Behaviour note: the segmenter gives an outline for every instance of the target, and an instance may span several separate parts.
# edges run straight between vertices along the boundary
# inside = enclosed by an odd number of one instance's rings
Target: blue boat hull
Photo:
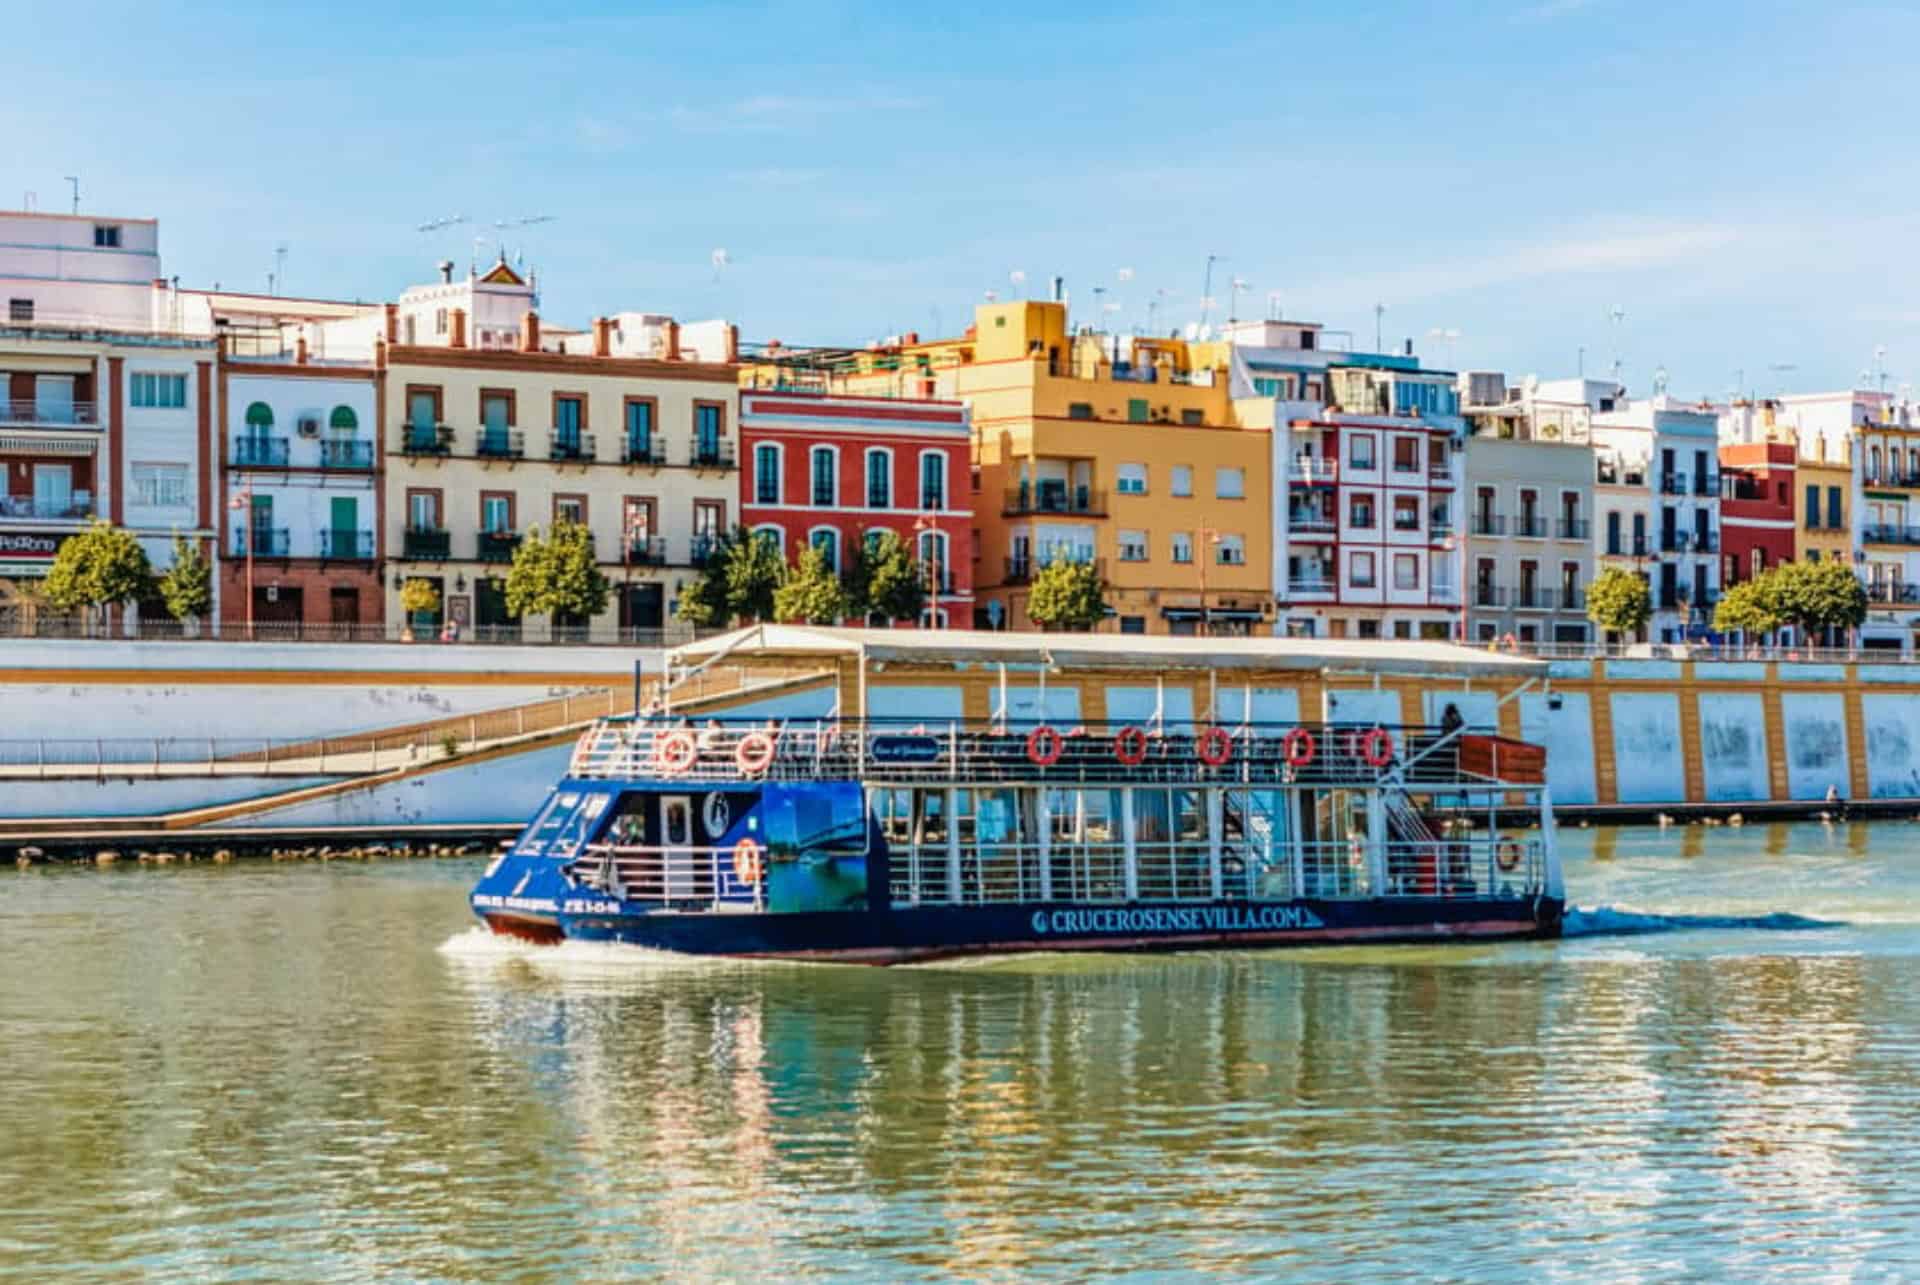
[[[629,913],[613,901],[549,915],[477,905],[475,910],[497,931],[538,941],[580,940],[621,943],[690,955],[889,964],[973,955],[1061,951],[1161,951],[1349,944],[1472,941],[1552,938],[1560,932],[1563,903],[1552,899],[1458,900],[1408,898],[1374,901],[1233,902],[1114,906],[1027,903],[976,907],[935,906],[875,911],[842,911],[781,914]]]

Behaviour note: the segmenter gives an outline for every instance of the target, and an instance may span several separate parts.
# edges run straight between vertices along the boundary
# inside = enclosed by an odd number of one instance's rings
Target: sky
[[[160,218],[164,269],[187,285],[263,290],[283,243],[285,293],[383,300],[432,277],[434,261],[507,251],[539,272],[542,316],[563,326],[622,309],[737,320],[746,341],[853,345],[904,332],[957,334],[987,294],[1040,296],[1061,275],[1078,321],[1166,331],[1201,317],[1211,254],[1213,317],[1282,314],[1353,332],[1356,348],[1412,341],[1430,365],[1555,377],[1613,368],[1640,394],[1663,369],[1676,395],[1767,394],[1920,380],[1920,159],[1908,65],[1920,43],[1920,6],[1589,0],[1304,4],[969,5],[469,3],[216,5],[10,0],[8,92],[0,100],[0,205],[65,210],[76,174],[85,211]]]

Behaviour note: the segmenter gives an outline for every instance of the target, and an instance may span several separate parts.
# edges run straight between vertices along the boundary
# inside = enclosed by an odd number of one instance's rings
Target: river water
[[[615,948],[516,949],[470,932],[462,898],[476,864],[252,865],[28,872],[0,881],[0,1275],[28,1279],[466,1280],[1063,1278],[1215,1272],[1301,1279],[1833,1280],[1920,1276],[1920,825],[1563,831],[1578,936],[1554,944],[1040,960],[904,969],[665,964]]]

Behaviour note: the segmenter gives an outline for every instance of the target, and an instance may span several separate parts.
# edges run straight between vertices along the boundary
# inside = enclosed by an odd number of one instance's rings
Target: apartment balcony
[[[1556,597],[1554,589],[1523,583],[1514,590],[1512,598],[1512,605],[1516,610],[1531,611],[1550,611],[1554,609]]]
[[[97,430],[100,426],[97,404],[91,401],[54,404],[41,403],[31,399],[0,399],[0,424],[11,427]]]
[[[1912,471],[1904,472],[1894,470],[1883,473],[1869,472],[1863,473],[1863,484],[1871,486],[1899,489],[1920,489],[1920,474]]]
[[[1507,520],[1505,515],[1485,512],[1471,515],[1471,531],[1474,536],[1504,536],[1507,530]]]
[[[1337,533],[1338,523],[1333,515],[1321,513],[1305,513],[1295,512],[1288,515],[1288,529],[1290,534],[1319,535],[1332,535]]]
[[[1696,496],[1705,497],[1719,497],[1721,482],[1718,472],[1707,472],[1695,476],[1693,492]]]
[[[667,566],[667,539],[661,536],[652,537],[630,539],[626,542],[624,563],[634,566]]]
[[[1598,461],[1596,468],[1596,482],[1601,485],[1641,487],[1647,484],[1647,473],[1644,465],[1623,466],[1604,461]]]
[[[1920,583],[1881,582],[1866,585],[1867,595],[1871,602],[1889,604],[1909,604],[1920,603]]]
[[[696,469],[730,469],[735,467],[735,446],[732,438],[705,439],[697,437],[692,442],[690,453],[690,466]]]
[[[256,559],[270,558],[283,559],[290,556],[290,529],[243,525],[232,529],[231,557],[242,558],[250,556]]]
[[[481,428],[475,434],[475,455],[480,458],[517,460],[524,458],[524,431],[515,429]]]
[[[1697,553],[1702,554],[1718,552],[1718,534],[1710,531],[1706,533],[1678,531],[1661,533],[1660,551],[1670,553]]]
[[[1477,583],[1471,589],[1471,605],[1478,607],[1502,607],[1506,605],[1508,595],[1505,587],[1489,583]]]
[[[1091,516],[1106,516],[1107,500],[1105,493],[1086,486],[1051,485],[1043,483],[1037,488],[1025,485],[1007,489],[1003,505],[1002,516],[1013,517],[1040,514],[1069,514]]]
[[[372,561],[375,556],[374,535],[372,531],[360,531],[323,527],[318,530],[318,542],[321,559],[332,561]]]
[[[650,435],[628,434],[623,444],[622,463],[632,465],[641,465],[653,467],[664,467],[668,461],[665,441]]]
[[[76,491],[63,499],[0,495],[0,517],[36,521],[85,521],[96,517],[96,508],[90,492]]]
[[[414,527],[406,530],[403,537],[403,555],[406,559],[415,560],[444,561],[450,557],[450,533],[443,528],[424,528]]]
[[[1879,524],[1874,524],[1863,527],[1862,538],[1864,544],[1871,544],[1909,546],[1920,545],[1920,527]]]
[[[1629,538],[1609,538],[1604,556],[1639,558],[1649,556],[1649,543],[1643,535]]]
[[[478,561],[499,563],[511,561],[522,540],[520,533],[508,531],[484,531],[479,534],[477,554]]]
[[[1434,583],[1429,586],[1428,596],[1430,602],[1451,605],[1457,605],[1460,601],[1460,592],[1457,586],[1445,583]]]
[[[250,436],[237,437],[233,442],[232,466],[238,468],[287,468],[289,459],[289,439],[284,437]]]
[[[1330,598],[1335,596],[1337,586],[1331,571],[1321,575],[1303,576],[1290,576],[1287,583],[1287,591],[1290,599]]]
[[[1435,543],[1447,542],[1453,539],[1455,531],[1452,521],[1430,520],[1428,526],[1428,543]]]
[[[1661,475],[1659,489],[1661,494],[1680,496],[1688,494],[1690,489],[1688,475],[1683,473],[1670,473]]]
[[[1557,524],[1557,538],[1564,541],[1586,541],[1590,535],[1590,522],[1585,519],[1560,518]]]
[[[670,559],[671,565],[683,565],[691,567],[704,567],[721,543],[717,536],[700,534],[695,536],[689,541],[686,559]]]
[[[328,440],[321,442],[321,464],[323,469],[359,471],[371,470],[373,466],[373,447],[371,442],[348,440]]]
[[[596,441],[594,435],[560,431],[556,429],[551,435],[549,445],[549,460],[557,462],[592,462],[596,457]]]
[[[1536,516],[1522,515],[1514,520],[1513,533],[1517,538],[1546,539],[1549,527],[1547,518]]]
[[[1450,485],[1454,482],[1453,471],[1449,465],[1435,465],[1430,463],[1427,472],[1429,484]]]
[[[1289,481],[1298,484],[1331,484],[1337,480],[1338,469],[1336,460],[1321,457],[1295,457],[1289,470]]]
[[[452,426],[443,424],[430,425],[411,424],[403,427],[400,442],[400,453],[407,456],[433,456],[444,457],[451,454],[455,433]]]
[[[1090,563],[1101,580],[1105,580],[1105,559],[1072,558],[1055,555],[1037,558],[1008,557],[1005,561],[1005,574],[1002,582],[1009,585],[1030,583],[1035,573],[1057,561],[1076,561]]]

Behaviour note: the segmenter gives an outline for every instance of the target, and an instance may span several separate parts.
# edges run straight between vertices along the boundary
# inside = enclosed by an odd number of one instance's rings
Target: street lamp
[[[1209,549],[1220,544],[1220,532],[1203,524],[1197,530],[1200,547],[1197,552],[1200,608],[1198,626],[1198,636],[1209,636],[1209,615],[1206,582],[1206,568]]]
[[[937,617],[940,583],[940,542],[937,538],[930,541],[924,539],[926,534],[939,532],[938,523],[931,513],[922,513],[913,524],[917,546],[924,545],[932,555],[922,560],[926,568],[928,604],[924,617],[924,627],[933,628],[937,623]]]
[[[253,525],[250,512],[253,495],[250,484],[233,496],[229,503],[230,511],[248,511],[243,526],[245,533],[246,630],[248,639],[254,639],[254,550]]]

